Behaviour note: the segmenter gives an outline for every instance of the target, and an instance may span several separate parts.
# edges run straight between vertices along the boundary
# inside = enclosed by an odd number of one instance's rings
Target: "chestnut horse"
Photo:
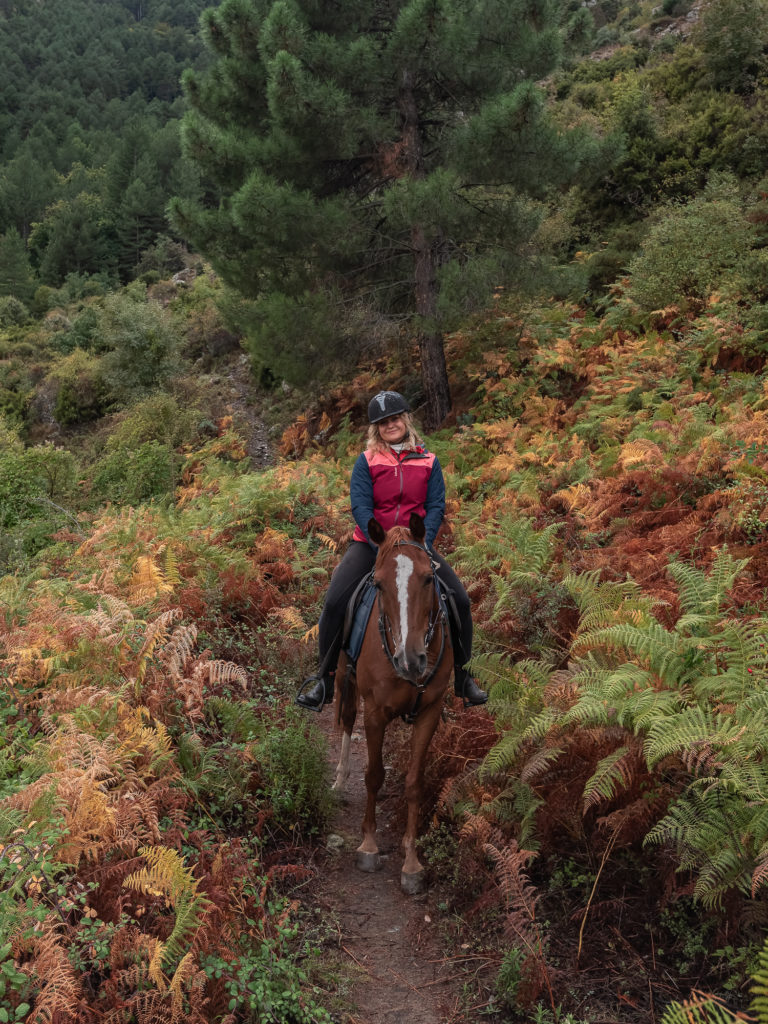
[[[443,599],[435,578],[436,566],[424,544],[425,528],[423,519],[413,513],[408,528],[396,526],[386,533],[374,518],[368,523],[370,537],[379,547],[373,577],[378,593],[378,613],[370,616],[355,671],[348,671],[346,656],[342,654],[336,679],[346,678],[336,697],[337,719],[343,726],[341,754],[333,788],[341,791],[349,773],[350,740],[361,696],[364,702],[364,722],[367,744],[367,766],[365,774],[367,801],[362,828],[363,841],[357,851],[358,867],[371,872],[382,866],[376,839],[376,798],[384,778],[382,748],[386,726],[399,715],[412,724],[410,761],[406,777],[407,825],[402,842],[405,858],[401,875],[401,888],[410,893],[421,890],[425,872],[416,855],[415,844],[423,787],[425,755],[437,726],[453,665],[450,631]]]

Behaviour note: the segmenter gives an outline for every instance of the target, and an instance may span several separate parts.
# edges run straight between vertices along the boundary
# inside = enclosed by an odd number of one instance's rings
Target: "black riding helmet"
[[[400,393],[393,391],[381,391],[372,398],[368,407],[368,416],[370,424],[374,424],[392,416],[411,411],[408,402]]]

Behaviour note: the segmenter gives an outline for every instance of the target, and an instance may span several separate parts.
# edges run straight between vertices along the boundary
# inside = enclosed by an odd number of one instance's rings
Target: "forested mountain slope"
[[[105,281],[127,280],[135,274],[141,254],[167,228],[164,211],[171,194],[194,194],[196,177],[181,158],[178,129],[181,106],[180,72],[201,63],[203,51],[197,32],[197,20],[206,3],[202,0],[131,3],[53,0],[41,4],[26,2],[2,4],[0,18],[0,236],[15,231],[26,244],[43,283],[60,285],[68,273],[93,274]]]

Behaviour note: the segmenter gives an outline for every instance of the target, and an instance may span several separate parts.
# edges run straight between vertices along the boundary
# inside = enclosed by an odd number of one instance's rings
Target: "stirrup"
[[[320,713],[328,701],[326,696],[327,692],[326,686],[326,682],[323,676],[317,675],[309,675],[303,682],[295,698],[295,703],[299,706],[305,709]],[[322,695],[319,704],[311,703],[307,700],[304,691],[309,684],[322,685]]]

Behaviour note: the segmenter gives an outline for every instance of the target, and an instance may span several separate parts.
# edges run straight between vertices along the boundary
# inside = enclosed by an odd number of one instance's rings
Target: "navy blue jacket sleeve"
[[[426,542],[429,546],[433,544],[443,519],[445,511],[445,484],[441,466],[436,456],[428,482],[425,509]]]
[[[354,465],[351,476],[350,485],[350,495],[352,514],[357,525],[361,530],[372,547],[377,548],[371,541],[368,532],[368,523],[374,514],[373,482],[369,466],[364,453],[361,453]]]

